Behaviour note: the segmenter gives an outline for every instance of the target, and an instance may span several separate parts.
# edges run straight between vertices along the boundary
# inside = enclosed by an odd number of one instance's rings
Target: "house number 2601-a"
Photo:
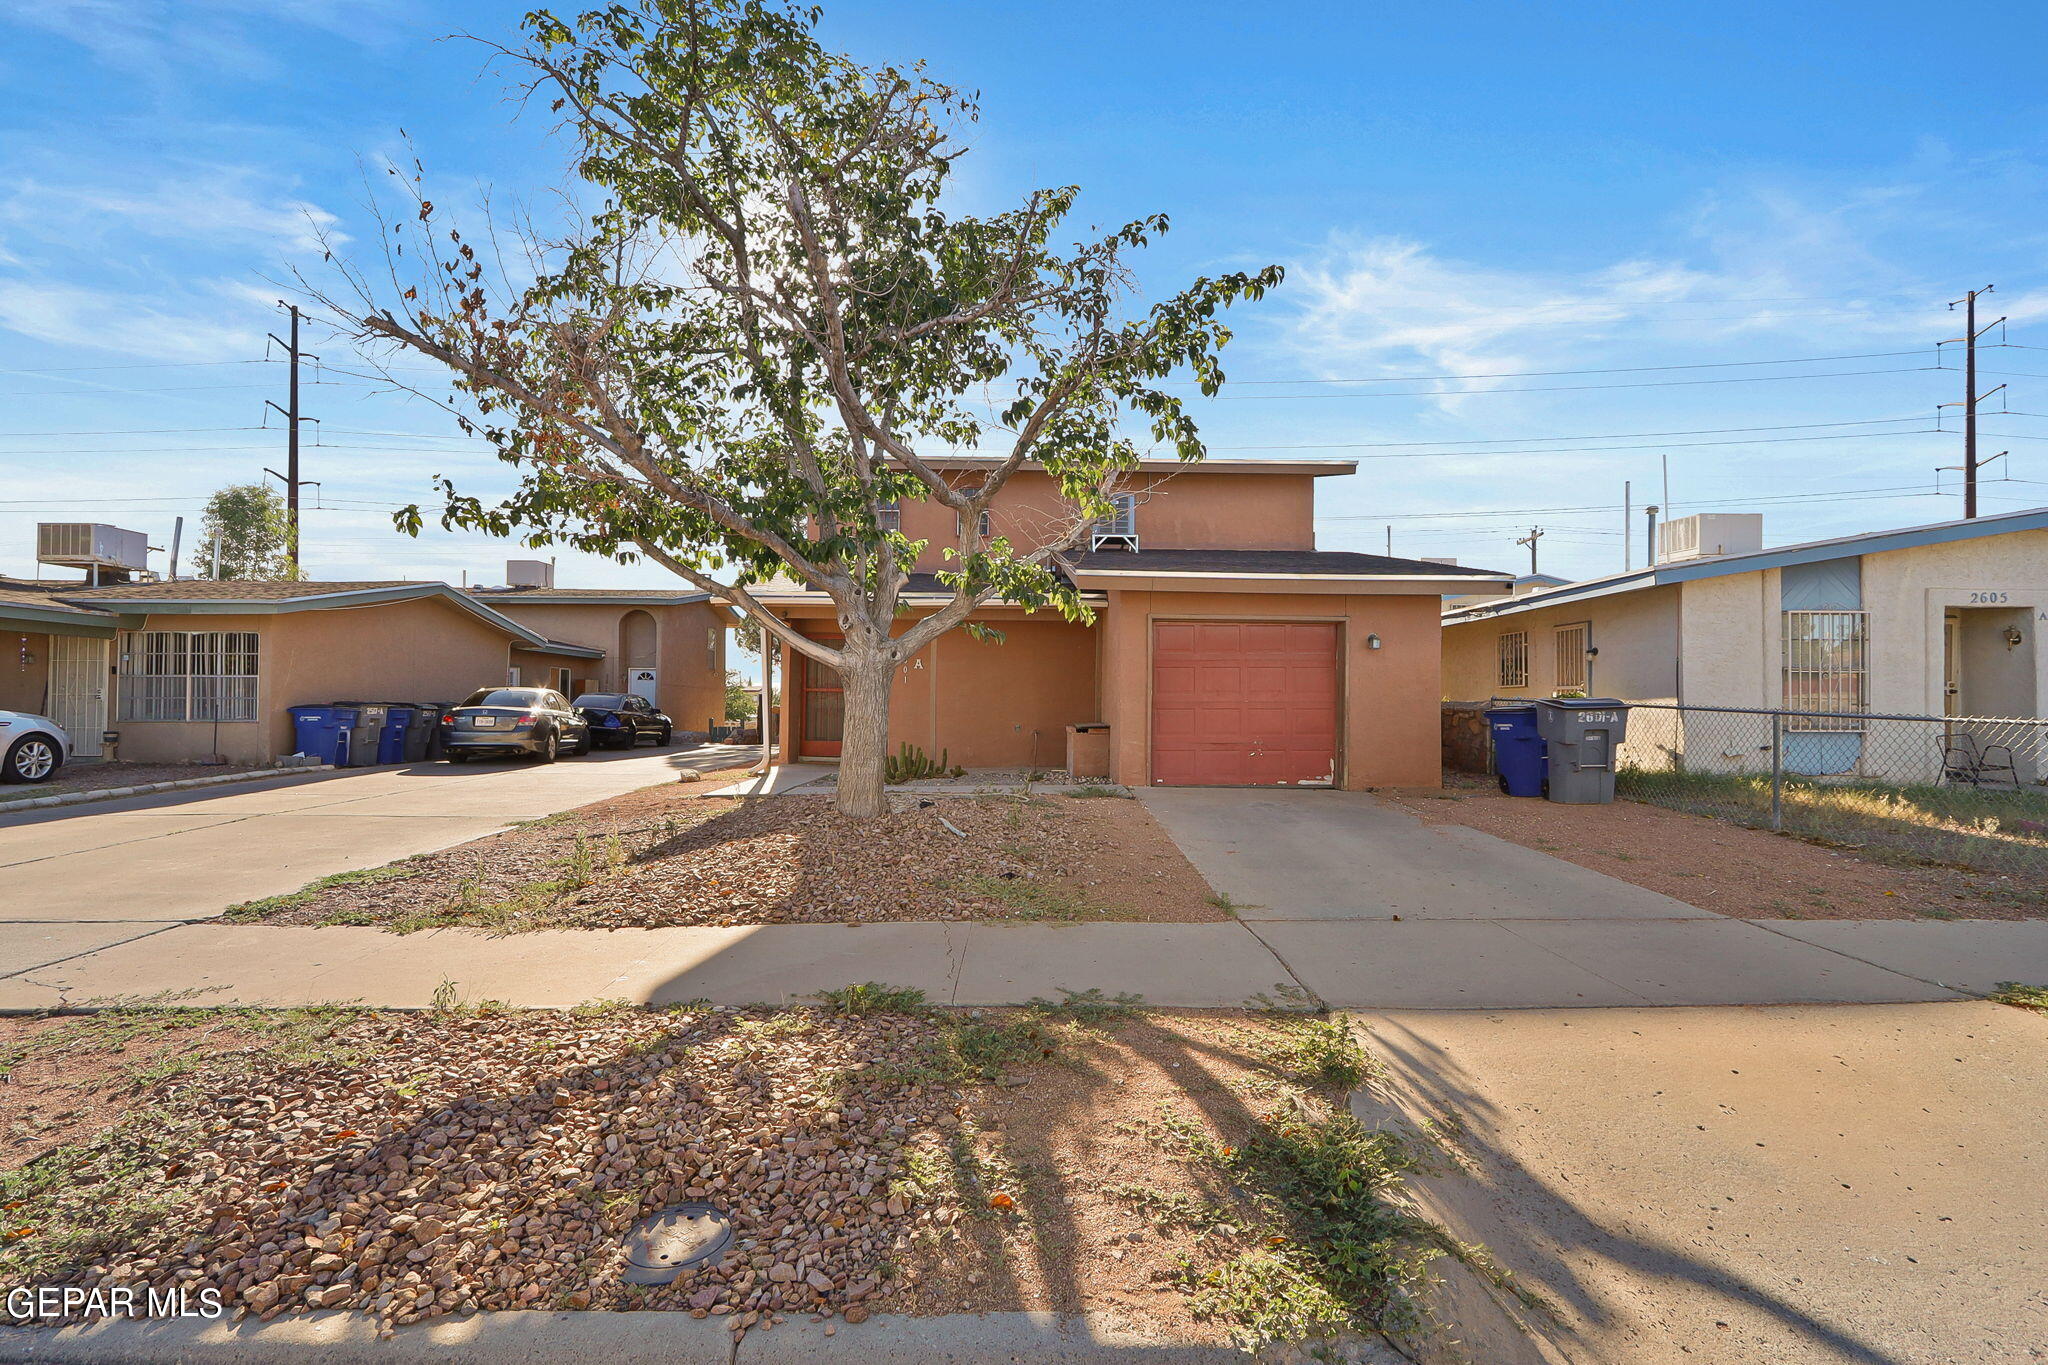
[[[1969,593],[1969,603],[1974,604],[2002,604],[2009,602],[2009,593],[2004,591],[1974,591]]]

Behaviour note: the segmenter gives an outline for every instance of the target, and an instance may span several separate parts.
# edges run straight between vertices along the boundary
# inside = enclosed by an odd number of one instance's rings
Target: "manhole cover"
[[[674,1207],[644,1218],[629,1231],[625,1240],[627,1262],[622,1278],[630,1284],[661,1285],[670,1283],[686,1268],[719,1260],[732,1240],[732,1230],[724,1214],[711,1204],[691,1203]]]

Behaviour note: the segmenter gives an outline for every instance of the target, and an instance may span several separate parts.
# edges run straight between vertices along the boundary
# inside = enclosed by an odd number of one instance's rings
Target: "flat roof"
[[[1525,612],[1547,606],[1671,584],[1817,562],[2048,528],[2048,506],[2008,513],[1816,540],[1740,554],[1679,560],[1629,572],[1590,579],[1495,602],[1477,604],[1445,612],[1442,619],[1449,625]]]
[[[1190,462],[1172,458],[1143,458],[1133,468],[1149,473],[1291,474],[1318,477],[1355,473],[1358,461],[1343,459],[1232,460],[1210,459]],[[926,465],[939,470],[989,468],[1005,463],[1000,456],[941,456],[924,459]],[[1020,472],[1044,472],[1043,465],[1028,460],[1020,468]]]

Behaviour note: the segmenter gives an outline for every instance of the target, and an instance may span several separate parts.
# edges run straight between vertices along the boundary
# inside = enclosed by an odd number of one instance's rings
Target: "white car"
[[[0,709],[0,782],[44,782],[54,776],[68,757],[71,746],[67,732],[50,718],[32,713]]]

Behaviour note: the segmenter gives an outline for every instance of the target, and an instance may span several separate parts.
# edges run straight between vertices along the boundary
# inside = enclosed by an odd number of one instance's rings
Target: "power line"
[[[1705,379],[1647,381],[1636,383],[1520,387],[1456,390],[1413,390],[1393,392],[1254,395],[1216,395],[1212,401],[1275,401],[1295,399],[1353,399],[1419,397],[1456,397],[1498,394],[1562,392],[1795,381],[1939,371],[1943,366],[1918,366],[1813,374],[1725,377]]]
[[[1878,358],[1891,358],[1927,354],[1929,347],[1911,350],[1736,361],[1679,363],[1666,365],[1509,372],[1482,372],[1334,378],[1307,377],[1295,379],[1229,379],[1225,386],[1243,386],[1293,384],[1360,384],[1640,373],[1716,368],[1756,367]],[[1201,381],[1189,380],[1171,382],[1193,384]]]

